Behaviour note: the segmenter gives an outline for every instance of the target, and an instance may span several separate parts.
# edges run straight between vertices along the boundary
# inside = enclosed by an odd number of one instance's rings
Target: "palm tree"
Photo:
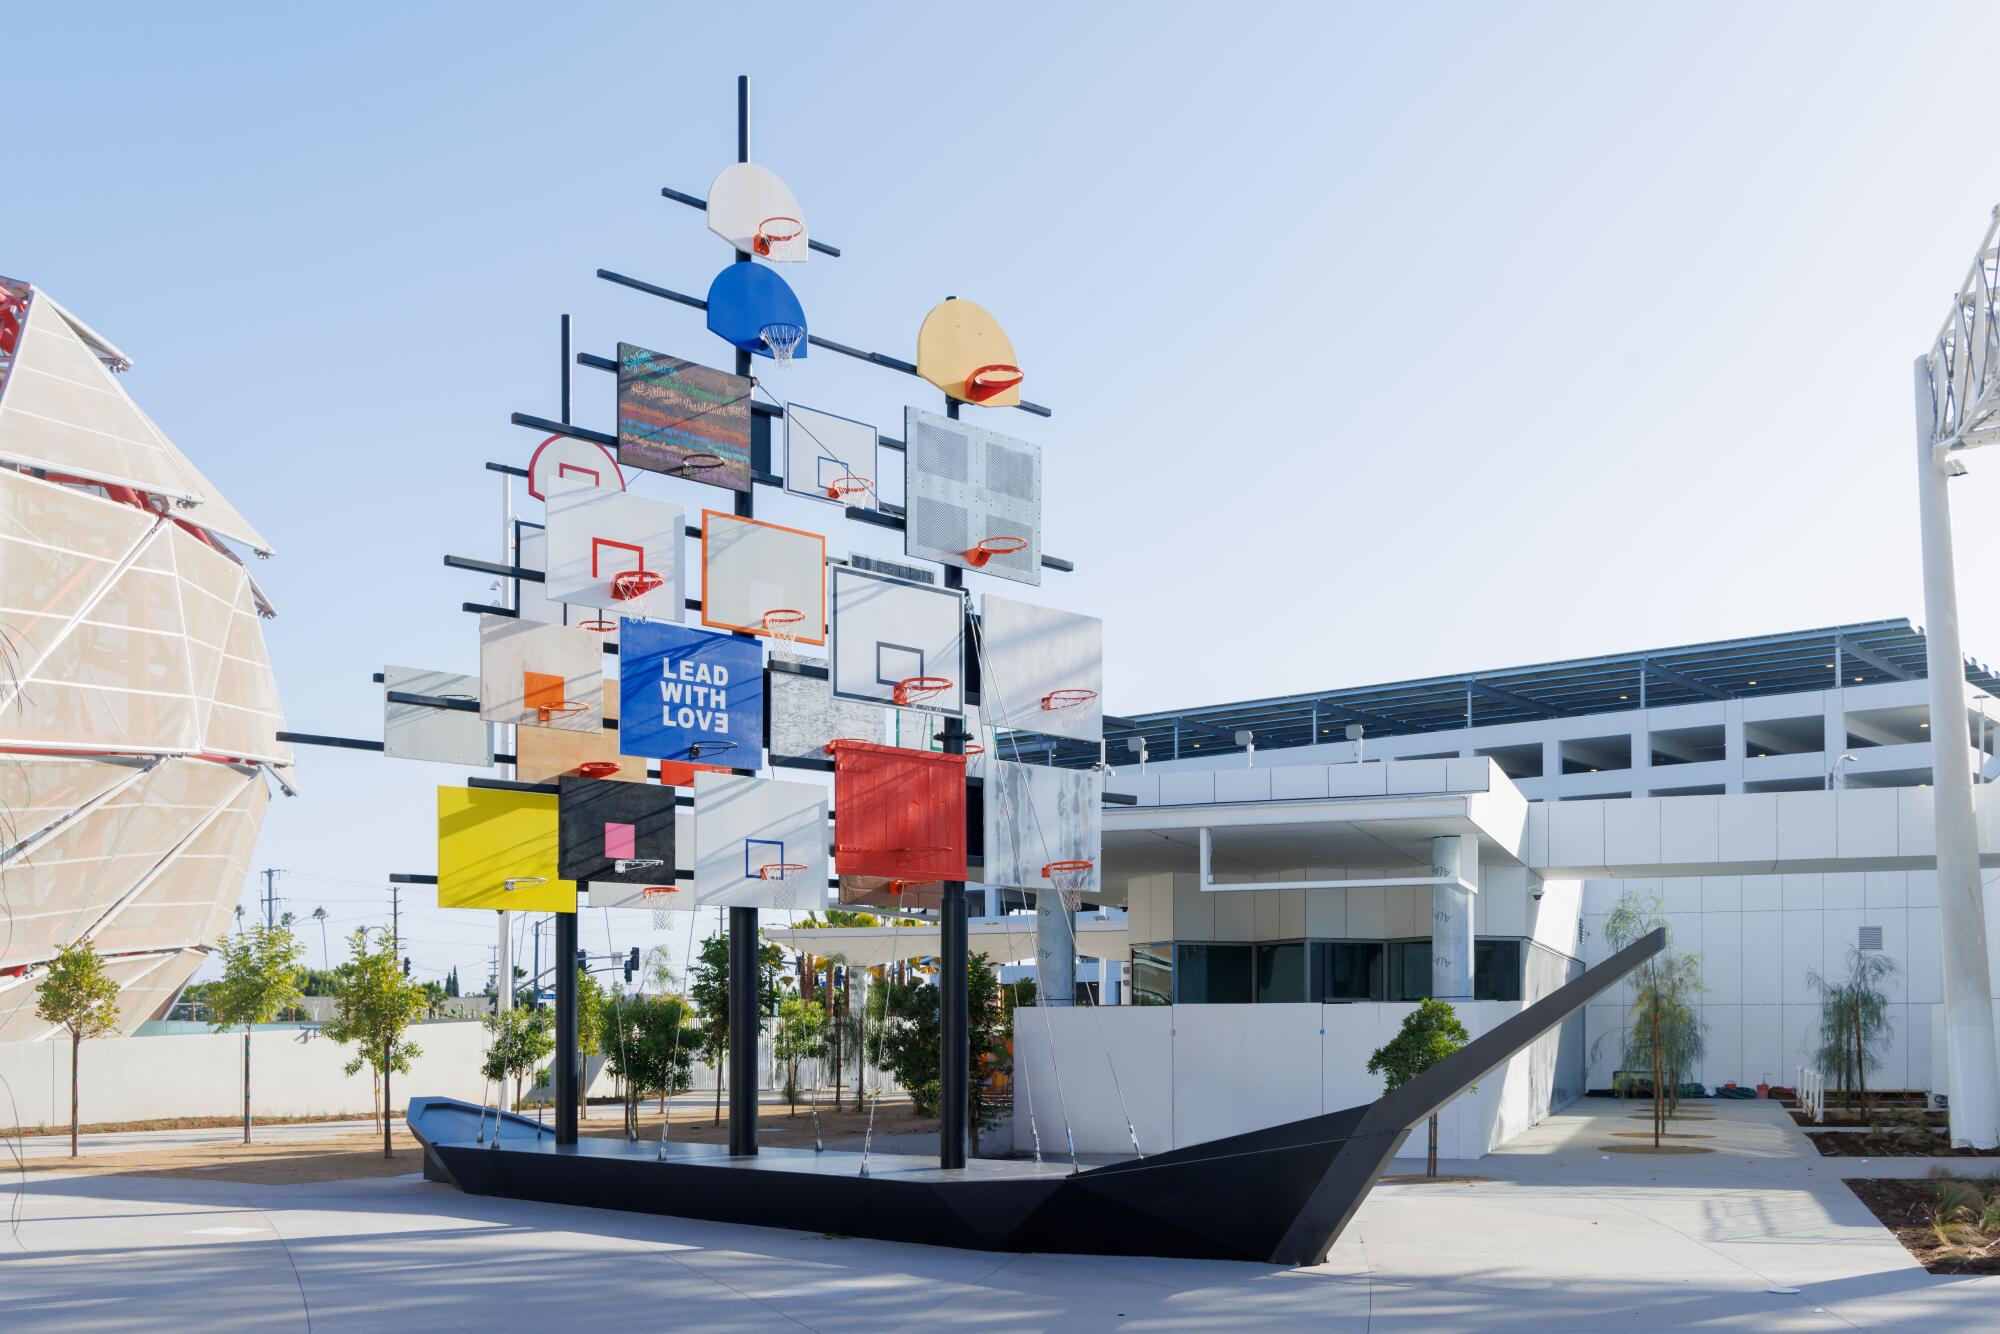
[[[320,923],[322,932],[323,966],[327,971],[331,971],[330,955],[327,944],[326,925],[329,915],[323,906],[317,906],[311,915],[313,919]]]

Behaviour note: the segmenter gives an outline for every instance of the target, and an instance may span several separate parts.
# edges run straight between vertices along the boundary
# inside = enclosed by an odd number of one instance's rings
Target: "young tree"
[[[239,1024],[243,1027],[243,1142],[251,1142],[251,1025],[273,1021],[285,1008],[296,1003],[301,994],[302,972],[298,962],[304,950],[287,925],[254,925],[232,937],[224,935],[218,943],[223,960],[223,976],[211,991],[212,1029],[218,1032]]]
[[[1667,947],[1635,968],[1631,975],[1634,996],[1621,1042],[1621,1065],[1627,1070],[1646,1069],[1651,1079],[1653,1142],[1657,1149],[1667,1119],[1677,1105],[1680,1087],[1686,1074],[1696,1068],[1705,1050],[1705,1026],[1695,1001],[1701,991],[1700,956],[1672,948],[1670,925],[1660,913],[1658,897],[1628,889],[1606,918],[1602,931],[1607,945],[1615,951],[1663,927],[1669,931]],[[1620,1085],[1621,1097],[1628,1085]]]
[[[498,1084],[504,1101],[507,1081],[514,1081],[514,1095],[510,1107],[519,1110],[524,1076],[552,1054],[555,1047],[553,1016],[547,1011],[516,1005],[505,1011],[485,1017],[484,1023],[489,1039],[488,1050],[482,1066],[482,1075]]]
[[[60,949],[37,990],[37,1016],[44,1021],[65,1028],[71,1036],[71,1157],[79,1157],[79,1110],[78,1065],[81,1041],[115,1031],[118,1021],[118,986],[103,970],[102,961],[89,941],[81,940]]]
[[[1821,997],[1820,1030],[1814,1061],[1824,1073],[1834,1077],[1835,1086],[1856,1096],[1863,1118],[1871,1111],[1865,1082],[1867,1071],[1882,1068],[1880,1045],[1890,1037],[1889,998],[1882,986],[1900,971],[1893,959],[1881,953],[1848,946],[1846,979],[1830,982],[1815,970],[1808,970],[1806,982]]]
[[[826,1051],[829,1024],[824,1010],[818,1002],[790,995],[780,1002],[772,1037],[773,1056],[786,1067],[785,1093],[791,1116],[795,1117],[798,1092],[798,1069],[801,1059],[822,1059]]]
[[[335,1017],[323,1030],[339,1044],[355,1043],[359,1051],[344,1069],[349,1076],[366,1066],[372,1067],[382,1086],[382,1124],[385,1158],[391,1156],[393,1127],[392,1072],[409,1073],[411,1058],[422,1054],[419,1047],[402,1039],[406,1030],[427,1014],[432,999],[425,986],[403,974],[392,932],[379,927],[371,949],[366,930],[357,930],[351,938],[352,958],[340,969],[340,986],[335,995]]]
[[[1396,1036],[1371,1054],[1366,1070],[1384,1076],[1385,1094],[1394,1091],[1466,1045],[1470,1038],[1450,1003],[1427,997],[1405,1018]],[[1438,1117],[1435,1111],[1428,1118],[1427,1176],[1437,1176]]]
[[[578,1051],[577,1076],[577,1099],[580,1118],[588,1118],[588,1103],[586,1093],[589,1083],[589,1058],[600,1053],[604,1027],[602,1014],[604,995],[603,988],[588,970],[580,967],[578,971],[576,1020]]]
[[[693,1064],[704,1036],[685,999],[677,996],[627,996],[616,986],[599,1004],[607,1068],[620,1083],[624,1106],[624,1124],[628,1134],[636,1134],[638,1103],[647,1094],[658,1094],[664,1102],[671,1094],[691,1088]]]
[[[700,1055],[714,1066],[717,1075],[714,1125],[719,1125],[730,1035],[728,1009],[729,955],[727,934],[718,933],[704,940],[689,975],[688,995],[699,1012],[698,1022],[701,1030]],[[769,997],[776,989],[778,975],[783,966],[783,953],[775,943],[762,942],[759,949],[760,996]]]
[[[883,1064],[910,1095],[914,1112],[921,1116],[936,1116],[941,1109],[941,1012],[939,988],[930,981],[911,979],[882,986],[869,1005],[873,1031],[870,1038],[881,1047]],[[990,1075],[997,1062],[1005,1058],[1004,1036],[1009,1019],[1001,1003],[1001,986],[986,954],[973,954],[968,961],[968,1042],[971,1070],[968,1086],[969,1126],[973,1152],[977,1154],[981,1130],[997,1122],[1001,1106],[990,1094]]]

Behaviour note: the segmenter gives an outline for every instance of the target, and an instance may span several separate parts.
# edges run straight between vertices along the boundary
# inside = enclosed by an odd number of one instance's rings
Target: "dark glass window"
[[[1521,962],[1520,941],[1512,939],[1497,939],[1475,941],[1473,991],[1474,999],[1516,1001],[1521,999]]]
[[[1376,942],[1316,942],[1314,946],[1314,983],[1318,1000],[1325,1002],[1377,1001],[1384,997],[1384,945]]]
[[[1306,948],[1303,942],[1270,943],[1256,946],[1256,1001],[1260,1003],[1300,1003],[1306,1001]]]
[[[1388,972],[1387,1000],[1392,1001],[1413,1001],[1428,998],[1432,990],[1431,945],[1429,941],[1400,941],[1387,944]]]
[[[1182,943],[1177,948],[1176,1004],[1216,1003],[1250,1003],[1253,999],[1253,946],[1244,944]]]
[[[1135,946],[1132,953],[1131,976],[1134,1003],[1138,1005],[1170,1005],[1173,1000],[1173,945],[1169,943]]]

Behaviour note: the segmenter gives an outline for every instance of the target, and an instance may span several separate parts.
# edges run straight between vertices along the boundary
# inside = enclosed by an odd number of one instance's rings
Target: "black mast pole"
[[[577,953],[578,935],[577,912],[555,913],[555,973],[556,1048],[553,1073],[555,1085],[555,1136],[557,1145],[575,1145],[578,1135],[578,982]]]
[[[730,907],[728,913],[729,988],[728,993],[729,1044],[729,1146],[731,1155],[745,1156],[757,1154],[759,1016],[760,1018],[758,954],[759,913],[756,907]],[[750,161],[750,91],[748,75],[739,75],[737,90],[738,129],[737,162]],[[735,514],[747,518],[753,515],[753,498],[749,489],[735,494]],[[751,354],[738,349],[734,369],[739,376],[751,376]],[[734,254],[736,263],[751,263],[751,255],[739,250]]]
[[[948,1170],[967,1165],[970,1079],[968,988],[968,930],[966,889],[964,881],[946,881],[941,896],[939,999],[941,1014],[940,1129],[939,1166]],[[940,737],[944,753],[964,756],[967,736],[961,716],[947,716]],[[963,570],[947,565],[943,573],[944,587],[963,589]],[[947,415],[955,420],[959,417],[959,402],[947,399]]]

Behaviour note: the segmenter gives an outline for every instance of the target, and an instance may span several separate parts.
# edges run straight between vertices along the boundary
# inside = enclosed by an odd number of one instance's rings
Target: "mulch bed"
[[[1714,1152],[1712,1148],[1704,1146],[1673,1144],[1661,1144],[1656,1146],[1649,1142],[1640,1144],[1620,1144],[1599,1146],[1604,1153],[1656,1155],[1675,1155],[1704,1154]],[[1650,1134],[1646,1138],[1650,1142]]]
[[[1827,1109],[1823,1121],[1815,1122],[1802,1111],[1795,1109],[1787,1109],[1794,1123],[1806,1129],[1859,1128],[1880,1123],[1891,1116],[1900,1122],[1944,1129],[1948,1124],[1948,1113],[1943,1111],[1932,1112],[1916,1108],[1898,1107],[1882,1107],[1874,1110],[1869,1116],[1863,1117],[1858,1111]]]
[[[1945,1137],[1928,1131],[1912,1130],[1892,1134],[1840,1132],[1806,1134],[1821,1155],[1866,1158],[1914,1157],[1927,1158],[1985,1158],[2000,1157],[2000,1150],[1949,1147]]]
[[[1970,1257],[1942,1242],[1933,1224],[1937,1190],[1934,1180],[1847,1179],[1843,1181],[1926,1270],[1934,1274],[2000,1274],[2000,1251],[1980,1257]]]
[[[1712,1139],[1713,1135],[1695,1132],[1662,1131],[1660,1137],[1670,1139],[1674,1138],[1685,1139]],[[1612,1132],[1617,1138],[1652,1139],[1652,1131],[1632,1131],[1630,1132]]]

